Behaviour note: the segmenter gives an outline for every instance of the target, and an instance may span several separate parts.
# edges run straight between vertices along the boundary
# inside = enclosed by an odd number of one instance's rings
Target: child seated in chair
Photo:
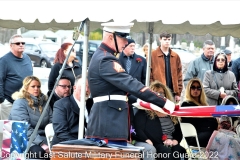
[[[209,159],[229,159],[229,157],[231,157],[230,159],[237,159],[239,158],[238,153],[240,153],[240,140],[236,133],[232,131],[232,126],[229,117],[225,116],[222,116],[219,120],[220,125],[220,129],[218,131],[214,131],[210,139],[206,148],[209,154]]]

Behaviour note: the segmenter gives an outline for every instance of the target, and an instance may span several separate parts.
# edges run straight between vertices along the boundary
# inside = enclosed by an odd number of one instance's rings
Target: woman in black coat
[[[57,78],[59,74],[59,72],[62,67],[64,61],[72,46],[72,43],[63,43],[61,46],[61,47],[56,54],[54,61],[54,65],[52,67],[49,75],[48,86],[48,90],[51,92],[55,84]],[[69,57],[66,65],[64,69],[63,68],[63,72],[62,76],[67,77],[69,78],[71,82],[71,86],[73,86],[75,81],[75,78],[82,73],[82,69],[80,65],[76,59],[76,53],[73,48]]]
[[[214,130],[216,130],[218,127],[218,123],[216,118],[210,118],[212,117],[206,118],[184,118],[186,117],[182,118],[182,122],[187,123],[191,123],[196,129],[198,137],[199,142],[201,147],[206,147],[211,136]],[[207,100],[205,93],[203,89],[203,86],[200,80],[196,78],[192,78],[187,85],[185,92],[185,100],[180,107],[197,106],[208,106]],[[186,140],[188,144],[188,145],[197,146],[197,144],[195,138],[196,137],[187,137]]]
[[[183,159],[187,156],[186,154],[186,150],[179,144],[181,141],[183,136],[182,133],[177,117],[172,117],[168,115],[163,114],[156,111],[150,110],[147,111],[143,110],[139,110],[136,114],[134,119],[134,123],[135,127],[137,140],[140,141],[148,143],[152,145],[156,148],[157,152],[155,156],[156,159],[171,159],[169,160],[175,159],[179,159],[183,158]],[[164,85],[157,81],[156,81],[151,84],[150,88],[154,91],[160,94],[173,101],[173,98],[169,89]]]

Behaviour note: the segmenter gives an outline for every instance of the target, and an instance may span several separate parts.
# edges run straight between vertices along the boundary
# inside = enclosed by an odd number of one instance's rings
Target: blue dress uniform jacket
[[[166,102],[166,98],[159,96],[141,83],[136,79],[131,76],[122,69],[118,59],[114,55],[114,51],[106,45],[107,44],[102,43],[93,56],[90,62],[88,73],[88,78],[91,94],[93,98],[101,96],[116,95],[126,95],[126,91],[145,101],[150,102],[158,106],[163,107]],[[127,140],[128,136],[128,105],[126,101],[118,100],[108,100],[94,103],[91,110],[91,114],[89,116],[89,120],[86,135],[87,138],[96,138],[114,140]]]

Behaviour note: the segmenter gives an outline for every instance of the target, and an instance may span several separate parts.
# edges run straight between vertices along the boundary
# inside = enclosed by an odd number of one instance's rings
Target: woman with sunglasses
[[[215,57],[213,67],[213,71],[210,70],[205,73],[203,81],[204,90],[208,99],[207,100],[208,104],[211,105],[220,105],[225,97],[229,95],[236,97],[238,92],[238,89],[235,76],[233,72],[228,69],[227,58],[225,54],[223,53],[218,53]]]
[[[167,159],[171,160],[174,159],[187,159],[188,155],[186,155],[186,150],[180,145],[183,135],[177,117],[170,116],[153,110],[138,110],[134,118],[134,127],[135,125],[137,143],[141,144],[134,144],[137,146],[144,146],[143,144],[144,142],[154,146],[156,149],[158,156],[154,157],[158,160]],[[170,90],[167,86],[163,84],[158,81],[151,82],[150,89],[153,91],[163,96],[172,101],[174,100],[172,94]]]
[[[15,101],[14,102],[10,113],[9,120],[21,121],[25,121],[28,122],[28,126],[29,126],[27,131],[28,141],[33,133],[33,132],[42,113],[44,109],[47,100],[47,96],[42,93],[41,90],[41,83],[39,79],[37,77],[33,76],[27,76],[23,81],[23,85],[20,90],[19,92],[15,92],[12,96],[12,97]],[[45,128],[47,124],[52,123],[52,110],[48,106],[47,109],[39,127],[36,135],[34,138],[28,153],[30,153],[31,158],[35,159],[37,158],[41,159],[45,156],[46,157],[49,152],[49,146],[47,145],[47,141],[45,133]]]
[[[76,76],[80,75],[82,70],[82,69],[76,58],[76,53],[73,48],[72,51],[71,49],[73,44],[71,43],[63,43],[61,46],[61,47],[56,54],[54,61],[54,65],[52,67],[49,75],[48,86],[48,90],[51,92],[55,84],[57,78],[59,74],[60,69],[61,69],[64,62],[69,52],[71,51],[70,55],[68,59],[67,63],[64,69],[62,76],[68,77],[70,80],[72,85],[74,84]]]
[[[213,131],[217,129],[218,125],[218,123],[216,119],[214,118],[203,118],[205,117],[197,118],[188,118],[182,117],[181,120],[185,123],[191,123],[196,129],[198,135],[198,139],[201,147],[206,147],[209,139],[213,132]],[[203,89],[203,86],[201,82],[198,78],[194,78],[190,80],[186,87],[185,94],[185,99],[182,104],[181,107],[204,106],[208,106],[207,99],[205,93]],[[197,144],[195,138],[196,137],[187,137],[186,140],[188,144],[189,145],[193,146],[197,146]]]

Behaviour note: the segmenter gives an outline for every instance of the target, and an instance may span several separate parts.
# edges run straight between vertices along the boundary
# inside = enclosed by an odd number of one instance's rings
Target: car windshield
[[[43,43],[38,45],[40,46],[40,47],[42,51],[51,52],[55,52],[56,53],[60,47],[58,44],[50,43]]]

